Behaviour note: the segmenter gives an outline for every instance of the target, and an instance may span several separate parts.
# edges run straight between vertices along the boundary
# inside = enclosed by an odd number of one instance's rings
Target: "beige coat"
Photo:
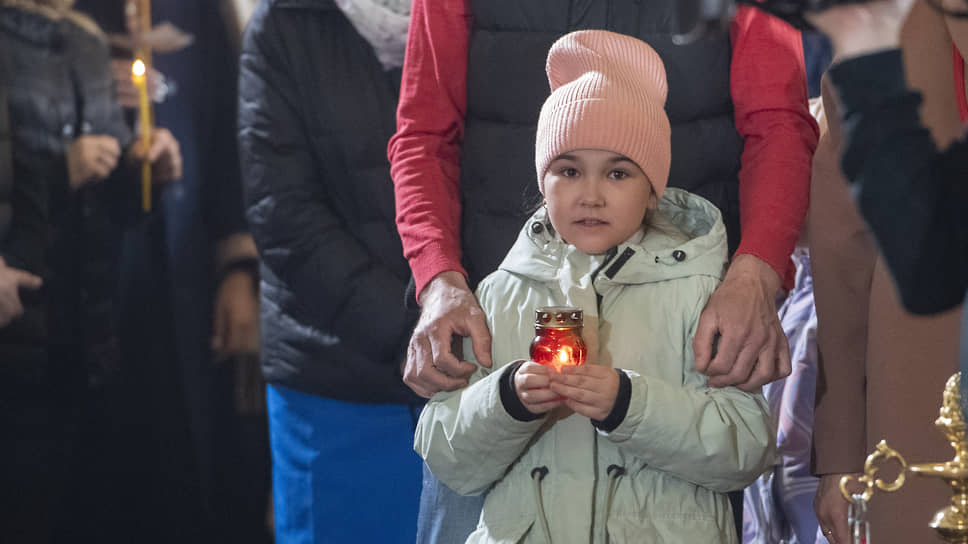
[[[915,317],[903,311],[873,240],[851,202],[839,165],[842,134],[839,113],[832,88],[824,85],[824,102],[830,129],[820,142],[815,158],[807,232],[811,249],[821,357],[814,428],[814,472],[820,474],[861,471],[865,457],[882,438],[913,463],[951,459],[953,453],[932,423],[937,416],[945,380],[956,370],[961,309],[934,317]],[[914,8],[901,38],[909,84],[924,93],[923,120],[942,146],[961,134],[961,126],[954,91],[952,40],[944,20],[921,1]],[[911,478],[901,492],[877,495],[871,505],[872,540],[875,544],[932,542],[935,537],[927,525],[934,512],[944,506],[951,496],[942,483]]]

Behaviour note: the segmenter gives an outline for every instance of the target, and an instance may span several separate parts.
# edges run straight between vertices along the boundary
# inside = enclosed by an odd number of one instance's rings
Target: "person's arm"
[[[207,43],[197,45],[199,55],[203,55],[208,77],[222,84],[209,87],[203,95],[210,121],[207,125],[200,128],[204,135],[200,140],[210,143],[205,158],[203,176],[205,205],[204,212],[208,233],[216,245],[232,237],[247,235],[248,230],[245,219],[237,134],[238,130],[238,104],[224,98],[238,96],[239,66],[237,61],[239,52],[229,33],[229,26],[218,9],[206,14],[208,32],[204,39]],[[232,254],[223,250],[222,255]],[[230,244],[230,249],[238,246]]]
[[[914,0],[886,0],[838,7],[811,16],[810,21],[830,37],[839,61],[828,72],[840,95],[846,136],[842,168],[853,188],[857,205],[874,234],[897,286],[902,304],[912,313],[933,314],[955,307],[963,300],[968,280],[968,229],[963,219],[963,204],[968,195],[962,182],[968,172],[968,143],[963,136],[941,153],[919,118],[921,95],[907,88],[899,45],[901,28]]]
[[[230,34],[230,26],[217,9],[206,14],[209,31],[202,39],[208,41],[198,53],[205,56],[206,69],[212,80],[226,82],[223,86],[209,88],[205,94],[206,110],[211,112],[210,122],[199,129],[208,134],[200,140],[212,142],[204,163],[203,196],[206,232],[213,243],[216,287],[212,341],[212,347],[221,357],[257,354],[259,349],[258,296],[258,253],[245,221],[237,133],[237,104],[223,98],[238,95],[238,53]]]
[[[471,385],[454,392],[442,392],[435,395],[423,409],[415,432],[414,449],[425,461],[435,476],[453,490],[463,495],[480,494],[501,478],[526,449],[544,422],[544,417],[523,420],[510,413],[502,400],[502,383],[507,381],[507,372],[513,372],[517,365],[506,365],[485,375],[487,369],[481,367],[471,376]]]
[[[340,342],[373,361],[397,363],[412,317],[402,303],[406,283],[368,252],[332,208],[327,197],[327,185],[346,181],[325,179],[304,124],[306,114],[300,109],[305,100],[319,99],[311,89],[300,89],[294,80],[289,53],[298,54],[299,48],[286,43],[289,38],[275,19],[280,16],[265,4],[249,23],[244,40],[240,64],[239,143],[249,226],[257,244],[263,267],[295,294],[292,307],[303,309],[307,320],[339,338]],[[374,308],[383,309],[378,320],[372,319]]]
[[[624,419],[612,430],[605,433],[599,425],[599,432],[627,452],[642,458],[653,468],[672,473],[690,482],[720,492],[742,489],[758,477],[774,460],[776,435],[767,404],[761,392],[747,393],[733,387],[721,388],[705,387],[705,377],[688,368],[693,357],[691,343],[687,341],[683,355],[684,383],[670,383],[631,371],[624,371],[630,378],[630,395]],[[694,333],[705,297],[701,297],[693,307],[684,310],[689,339]],[[711,292],[715,285],[709,285],[706,292]]]
[[[470,12],[465,0],[415,0],[413,4],[397,114],[397,132],[389,142],[388,153],[395,190],[398,231],[415,280],[418,300],[429,281],[442,272],[453,270],[467,276],[461,264],[460,234],[459,157],[463,137],[466,106],[466,78]]]
[[[842,104],[846,143],[842,160],[843,172],[853,185],[857,205],[873,232],[907,310],[919,314],[934,314],[953,308],[962,302],[968,282],[968,226],[963,217],[968,194],[963,182],[968,176],[968,141],[962,138],[940,152],[929,132],[921,123],[918,109],[921,102],[921,94],[907,88],[900,50],[892,49],[845,60],[831,68],[830,75],[838,90]]]
[[[463,348],[475,370],[469,378],[469,385],[452,392],[438,392],[423,409],[415,434],[414,449],[424,459],[436,477],[460,494],[471,495],[482,493],[504,476],[510,466],[521,456],[545,421],[545,413],[558,404],[548,396],[553,394],[547,389],[548,381],[546,369],[535,363],[502,361],[494,370],[478,364],[471,348],[471,339],[465,338]],[[493,308],[496,300],[489,289],[490,284],[486,280],[476,291],[482,307]]]
[[[421,396],[429,397],[441,390],[452,391],[465,385],[476,365],[461,360],[450,350],[452,335],[471,336],[473,351],[481,365],[490,367],[490,337],[480,309],[467,283],[466,274],[461,264],[460,231],[459,162],[466,106],[466,81],[470,10],[466,0],[417,0],[413,3],[397,118],[397,132],[389,141],[388,152],[395,191],[398,230],[414,277],[417,298],[422,311],[410,343],[403,375],[405,383]]]
[[[789,288],[792,284],[794,270],[790,257],[798,239],[808,206],[811,162],[819,137],[818,127],[809,110],[806,76],[801,34],[785,23],[753,7],[739,7],[730,29],[733,52],[731,66],[731,87],[736,127],[744,142],[739,178],[741,229],[742,235],[736,255],[751,255],[768,264]]]
[[[746,5],[740,8],[732,24],[731,92],[737,130],[745,140],[739,175],[740,207],[742,239],[722,285],[712,297],[702,317],[694,345],[697,369],[710,377],[710,385],[716,387],[735,385],[748,392],[790,373],[789,349],[777,318],[775,300],[785,278],[790,286],[793,268],[790,260],[807,208],[811,157],[817,142],[818,130],[808,108],[806,78],[800,34],[784,23]]]
[[[818,326],[816,334],[819,351],[814,411],[811,470],[820,480],[814,502],[814,507],[824,532],[831,532],[838,542],[847,542],[847,502],[840,493],[839,480],[842,474],[861,471],[867,454],[866,435],[866,368],[871,287],[877,253],[874,240],[853,202],[839,165],[843,142],[843,133],[839,110],[829,78],[824,77],[821,86],[828,129],[821,137],[814,159],[807,227]]]

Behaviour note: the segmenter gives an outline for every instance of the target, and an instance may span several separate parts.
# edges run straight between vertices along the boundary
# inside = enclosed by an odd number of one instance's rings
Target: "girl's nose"
[[[579,205],[587,207],[600,207],[604,205],[604,198],[601,189],[601,180],[590,178],[583,184],[580,196]]]

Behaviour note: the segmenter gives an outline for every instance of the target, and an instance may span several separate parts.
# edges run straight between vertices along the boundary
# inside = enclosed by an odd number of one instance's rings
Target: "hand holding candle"
[[[604,366],[592,364],[580,366],[567,366],[562,368],[560,372],[550,372],[549,391],[561,399],[563,404],[577,413],[594,420],[605,420],[614,408],[618,394],[620,380],[616,369]]]
[[[516,371],[514,377],[514,387],[518,397],[526,409],[533,414],[542,414],[550,411],[563,403],[562,397],[549,389],[552,375],[556,373],[553,367],[543,365],[533,362],[524,362]]]
[[[150,138],[150,147],[145,148],[145,143],[140,137],[128,150],[128,159],[134,162],[140,162],[145,161],[149,163],[151,168],[151,180],[153,184],[165,183],[179,179],[182,175],[182,159],[178,142],[168,129],[156,127],[152,132]]]

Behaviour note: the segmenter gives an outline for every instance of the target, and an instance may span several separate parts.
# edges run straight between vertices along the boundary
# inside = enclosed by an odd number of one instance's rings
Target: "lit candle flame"
[[[135,76],[139,77],[143,77],[146,72],[146,68],[144,62],[139,59],[135,60],[132,66],[132,72]]]
[[[561,347],[557,353],[557,360],[553,364],[557,372],[561,372],[562,366],[569,366],[573,363],[570,362],[570,350],[565,347]]]

